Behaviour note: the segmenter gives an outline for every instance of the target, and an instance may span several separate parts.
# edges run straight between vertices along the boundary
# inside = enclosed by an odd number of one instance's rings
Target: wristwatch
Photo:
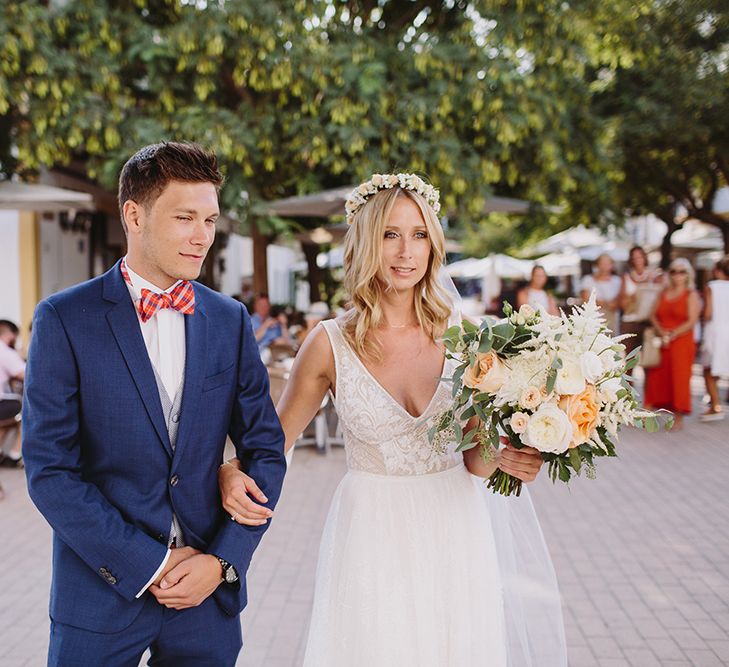
[[[223,579],[225,583],[232,584],[238,582],[239,578],[234,566],[222,558],[216,556],[216,557],[222,568],[223,574]]]

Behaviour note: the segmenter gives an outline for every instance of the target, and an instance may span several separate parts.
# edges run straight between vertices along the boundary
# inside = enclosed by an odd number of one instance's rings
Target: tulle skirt
[[[560,601],[552,565],[528,495],[506,499],[494,496],[461,465],[440,473],[416,476],[384,476],[349,470],[336,491],[322,537],[312,616],[304,666],[312,667],[564,667],[567,663]]]

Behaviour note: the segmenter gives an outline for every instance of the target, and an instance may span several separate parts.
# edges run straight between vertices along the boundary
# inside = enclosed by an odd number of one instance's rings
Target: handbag
[[[644,368],[651,368],[659,366],[661,362],[661,356],[662,338],[656,332],[655,327],[647,327],[644,332],[642,345],[641,347],[639,364]]]

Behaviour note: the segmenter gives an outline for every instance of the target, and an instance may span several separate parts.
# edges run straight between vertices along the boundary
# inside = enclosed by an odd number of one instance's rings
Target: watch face
[[[225,581],[228,583],[235,583],[238,579],[237,575],[233,567],[229,565],[225,570]]]

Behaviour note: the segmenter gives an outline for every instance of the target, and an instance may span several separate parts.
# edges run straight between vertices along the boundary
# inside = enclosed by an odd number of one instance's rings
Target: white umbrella
[[[631,245],[632,244],[625,242],[608,241],[598,245],[582,247],[576,250],[581,258],[588,261],[595,261],[600,255],[605,254],[609,255],[615,262],[627,262]]]
[[[535,255],[540,255],[548,253],[560,252],[567,248],[580,248],[604,244],[608,241],[607,237],[598,229],[579,225],[572,228],[565,230],[547,238],[526,250],[524,254]]]
[[[91,207],[93,200],[91,194],[51,186],[25,183],[12,181],[0,182],[0,209],[46,211],[64,210]]]
[[[521,279],[529,277],[534,261],[519,259],[503,254],[493,254],[481,259],[469,258],[447,266],[447,270],[450,276],[467,279],[482,277],[488,274],[494,274],[500,278]]]
[[[581,266],[581,259],[580,254],[572,250],[568,250],[564,252],[553,253],[540,257],[535,260],[535,264],[542,266],[545,270],[548,276],[553,276],[557,277],[562,276],[579,275]]]
[[[479,260],[475,258],[465,258],[467,259],[460,260],[446,266],[446,273],[453,278],[461,278],[472,277],[469,271],[470,267],[482,260]]]
[[[683,224],[671,237],[672,244],[675,248],[705,250],[721,250],[724,246],[722,236],[718,227],[700,221],[695,219],[688,219]]]

